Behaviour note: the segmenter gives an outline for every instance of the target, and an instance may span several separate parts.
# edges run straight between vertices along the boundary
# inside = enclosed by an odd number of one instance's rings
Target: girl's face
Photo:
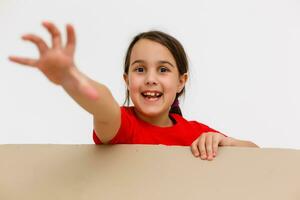
[[[183,88],[187,79],[187,74],[180,76],[175,60],[170,51],[164,46],[159,43],[146,39],[140,39],[134,46],[131,53],[128,74],[124,76],[131,99],[137,111],[145,117],[149,117],[168,116],[169,111],[172,104],[175,99],[177,93],[179,93]]]

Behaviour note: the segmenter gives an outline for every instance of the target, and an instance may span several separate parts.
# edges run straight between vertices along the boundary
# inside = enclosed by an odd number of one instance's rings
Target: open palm
[[[86,95],[91,98],[95,98],[97,92],[88,82],[86,78],[76,69],[74,62],[74,57],[76,38],[74,29],[72,25],[66,25],[67,35],[67,40],[66,45],[63,46],[62,43],[61,34],[57,27],[53,23],[47,22],[43,22],[43,25],[48,31],[51,35],[52,41],[52,45],[50,48],[41,37],[33,34],[27,34],[22,37],[24,40],[29,41],[36,45],[39,51],[39,58],[37,59],[27,58],[15,56],[10,56],[9,59],[14,62],[24,65],[34,67],[38,69],[52,82],[56,84],[64,86],[64,85],[68,84],[70,88],[74,88],[79,90]]]

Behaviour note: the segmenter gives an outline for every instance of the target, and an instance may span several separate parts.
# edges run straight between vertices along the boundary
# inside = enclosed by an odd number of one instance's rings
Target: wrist
[[[80,76],[82,76],[79,70],[74,66],[72,67],[70,67],[63,75],[62,81],[61,84],[62,87],[67,90],[73,90],[77,87],[75,86],[78,85],[79,81],[78,81]]]

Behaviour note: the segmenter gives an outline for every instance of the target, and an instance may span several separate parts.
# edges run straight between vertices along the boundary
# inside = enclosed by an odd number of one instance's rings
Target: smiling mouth
[[[159,99],[163,94],[164,93],[158,92],[143,92],[145,93],[141,93],[141,94],[146,100],[155,101]]]

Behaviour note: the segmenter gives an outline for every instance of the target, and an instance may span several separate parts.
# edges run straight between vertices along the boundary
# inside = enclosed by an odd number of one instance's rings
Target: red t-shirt
[[[203,124],[196,121],[188,121],[184,119],[181,115],[170,113],[170,117],[177,122],[173,126],[169,127],[159,127],[143,121],[137,117],[134,111],[134,107],[125,107],[120,107],[121,111],[121,125],[117,133],[113,139],[108,144],[158,144],[171,145],[186,146],[190,146],[194,140],[198,138],[202,133],[208,132],[212,132],[221,133]],[[93,134],[93,139],[96,144],[103,144],[97,136],[94,129]]]

